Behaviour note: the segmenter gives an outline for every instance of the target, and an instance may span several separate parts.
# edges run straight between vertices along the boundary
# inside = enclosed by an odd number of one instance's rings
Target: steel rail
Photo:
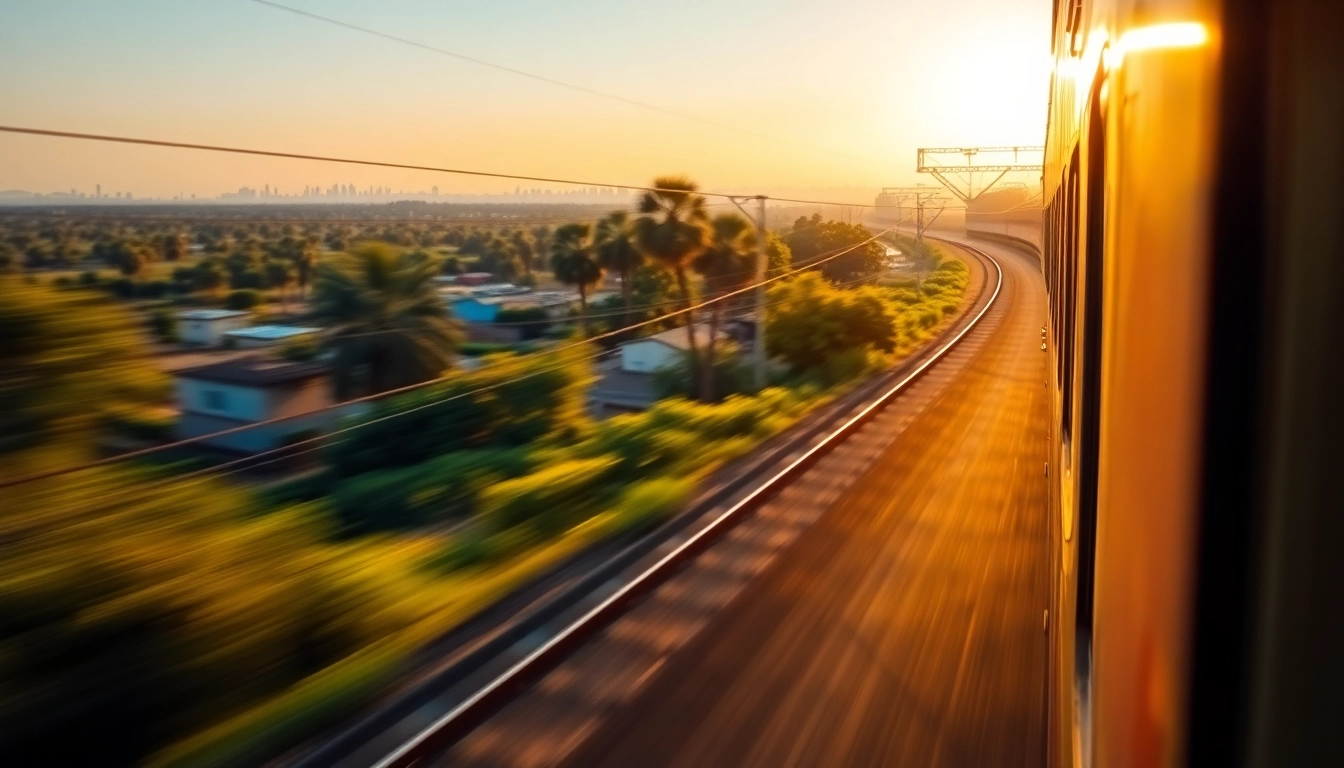
[[[946,356],[982,321],[1001,293],[1004,271],[996,259],[979,249],[958,242],[947,241],[992,263],[997,274],[993,294],[971,321],[933,355],[798,458],[788,464],[677,547],[555,635],[375,764],[375,768],[408,768],[456,743],[509,699],[622,614],[627,606],[654,589],[762,504],[872,418],[894,398]]]

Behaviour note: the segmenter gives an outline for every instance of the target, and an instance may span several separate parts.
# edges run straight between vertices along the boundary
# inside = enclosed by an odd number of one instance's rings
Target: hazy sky
[[[1043,143],[1048,77],[1049,0],[852,0],[686,0],[662,3],[622,0],[284,0],[286,4],[467,55],[784,139],[763,139],[576,92],[286,13],[248,0],[0,0],[0,124],[117,134],[619,183],[646,183],[657,173],[686,173],[712,189],[874,187],[931,180],[913,173],[916,146]],[[133,191],[138,196],[204,195],[268,183],[286,192],[337,182],[447,191],[511,191],[515,183],[422,174],[0,134],[0,189]]]

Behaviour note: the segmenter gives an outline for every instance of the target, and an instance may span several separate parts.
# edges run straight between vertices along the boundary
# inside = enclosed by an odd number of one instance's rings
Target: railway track
[[[477,632],[463,652],[362,721],[351,725],[316,749],[288,763],[299,768],[392,768],[422,764],[457,743],[473,729],[697,558],[767,502],[807,474],[819,460],[843,444],[941,362],[983,321],[1003,287],[1003,267],[989,254],[962,244],[954,245],[980,262],[982,278],[976,297],[952,328],[926,349],[827,408],[763,450],[738,473],[706,491],[672,522],[621,549],[602,553],[601,563],[574,563],[558,573],[563,586],[516,601],[516,615]]]

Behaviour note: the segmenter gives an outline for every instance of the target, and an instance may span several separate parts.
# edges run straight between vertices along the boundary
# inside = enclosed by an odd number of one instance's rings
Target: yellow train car
[[[1054,0],[1054,61],[1045,158],[1041,257],[1050,299],[1046,332],[1054,405],[1049,474],[1055,576],[1047,621],[1050,652],[1048,757],[1050,766],[1241,766],[1344,765],[1344,607],[1344,450],[1344,3],[1337,0]]]

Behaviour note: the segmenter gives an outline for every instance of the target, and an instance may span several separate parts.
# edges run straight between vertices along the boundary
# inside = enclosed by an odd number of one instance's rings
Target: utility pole
[[[758,205],[757,230],[757,249],[755,329],[755,336],[753,352],[754,382],[758,392],[765,388],[767,379],[765,326],[766,320],[766,288],[764,284],[767,275],[768,259],[768,252],[766,240],[766,196],[757,196]]]
[[[747,218],[753,218],[739,200],[754,199],[758,202],[758,211],[755,217],[757,245],[755,307],[754,323],[753,362],[754,383],[757,391],[764,390],[767,381],[765,324],[766,316],[766,291],[764,283],[767,277],[768,255],[766,240],[766,207],[767,195],[758,195],[753,198],[744,198],[730,197],[729,199]]]

